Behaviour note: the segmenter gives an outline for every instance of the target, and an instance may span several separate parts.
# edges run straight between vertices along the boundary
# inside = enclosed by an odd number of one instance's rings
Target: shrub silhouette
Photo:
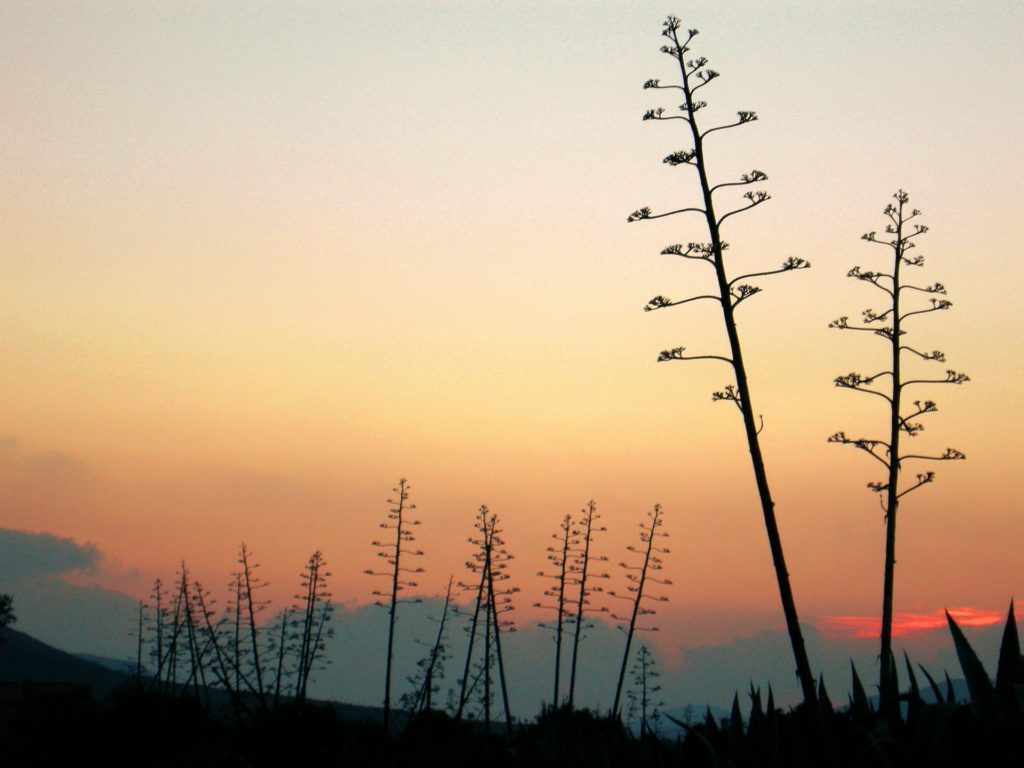
[[[13,610],[13,599],[11,595],[5,593],[0,595],[0,630],[16,622],[17,619]],[[3,638],[0,634],[0,645],[3,645]]]

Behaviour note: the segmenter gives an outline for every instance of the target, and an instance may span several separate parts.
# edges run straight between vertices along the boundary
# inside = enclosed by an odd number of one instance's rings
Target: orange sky
[[[210,585],[226,585],[240,540],[248,542],[283,602],[309,552],[320,547],[333,565],[335,594],[350,602],[370,599],[371,542],[398,477],[409,477],[420,516],[426,592],[435,593],[466,558],[474,513],[482,502],[501,515],[526,605],[538,600],[545,547],[561,516],[596,498],[608,529],[598,548],[617,562],[653,502],[664,505],[670,541],[668,626],[683,645],[781,624],[777,593],[738,415],[709,398],[730,376],[714,364],[655,364],[663,348],[722,349],[713,306],[641,312],[656,293],[680,298],[702,287],[699,269],[657,253],[667,244],[702,238],[697,222],[675,219],[626,225],[631,209],[681,207],[696,194],[691,176],[660,161],[687,142],[674,126],[640,122],[644,109],[672,104],[639,87],[649,77],[671,78],[670,61],[658,53],[661,17],[644,4],[539,3],[82,5],[8,2],[0,10],[0,93],[4,116],[0,150],[0,526],[95,541],[107,559],[100,581],[138,595],[155,575],[170,576],[182,558]],[[860,242],[896,189],[906,188],[932,231],[920,242],[926,282],[945,282],[955,309],[920,321],[912,339],[971,375],[969,385],[921,391],[940,404],[920,444],[964,450],[967,462],[937,466],[938,481],[905,500],[898,539],[897,611],[930,616],[947,605],[998,611],[1024,584],[1019,555],[1024,526],[1014,485],[1020,466],[1021,320],[1010,290],[1024,277],[1019,251],[1024,227],[1015,207],[1021,174],[1022,71],[1017,35],[1024,17],[1020,4],[723,4],[682,21],[703,31],[696,47],[723,75],[707,92],[710,118],[755,108],[761,119],[716,141],[710,162],[721,179],[755,167],[767,171],[772,202],[730,222],[727,234],[736,263],[760,269],[799,255],[814,268],[768,281],[739,314],[771,479],[801,618],[826,627],[831,617],[871,617],[880,604],[883,519],[865,484],[877,474],[866,458],[824,441],[835,430],[864,434],[885,424],[876,404],[831,386],[836,375],[882,367],[883,346],[826,329],[837,315],[856,316],[876,298],[843,276],[853,264],[882,269],[883,253]]]

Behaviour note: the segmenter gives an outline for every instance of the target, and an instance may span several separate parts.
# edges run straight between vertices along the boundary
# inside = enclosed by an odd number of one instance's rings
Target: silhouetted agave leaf
[[[956,702],[954,687],[947,670],[944,670],[946,686],[946,695],[945,697],[946,703],[955,704]]]
[[[819,676],[818,689],[817,694],[820,706],[823,712],[830,714],[834,714],[834,708],[827,693],[824,682],[823,676]]]
[[[743,729],[743,722],[738,699],[738,693],[736,691],[730,714],[729,723],[729,735],[731,740],[738,744],[742,742],[744,734]]]
[[[765,731],[768,750],[769,763],[776,763],[779,746],[779,719],[775,704],[773,690],[769,684],[766,706]]]
[[[929,683],[936,702],[937,703],[942,702],[944,698],[938,685],[934,679],[923,665],[919,664],[919,667],[927,679]]]
[[[900,698],[907,701],[907,719],[908,723],[912,723],[916,722],[921,709],[924,705],[919,686],[910,660],[908,654],[904,650],[904,658],[910,684],[910,691]]]
[[[751,700],[751,711],[747,729],[747,738],[759,741],[763,741],[764,731],[764,713],[762,707],[761,697],[759,689],[755,689],[751,681],[751,687],[749,695]]]
[[[720,728],[713,715],[709,706],[707,709],[705,719],[705,724],[710,734],[715,735],[720,734]]]
[[[1002,637],[996,677],[996,694],[1003,715],[1010,719],[1020,719],[1024,714],[1024,661],[1022,657],[1013,604],[1011,599],[1007,620]]]
[[[1007,619],[1002,638],[996,678],[996,688],[1010,687],[1015,683],[1024,683],[1024,663],[1022,657],[1014,610],[1013,600],[1011,600]]]
[[[850,704],[850,713],[855,721],[863,722],[867,722],[871,719],[872,711],[866,692],[860,679],[852,659],[851,658],[852,688],[852,694]]]
[[[904,657],[911,688],[910,693],[911,696],[917,699],[921,699],[919,686],[908,655],[904,650]]]
[[[992,683],[982,664],[961,630],[955,621],[947,611],[946,616],[953,637],[956,650],[970,693],[972,709],[979,718],[987,719],[995,717],[996,711],[994,692]]]

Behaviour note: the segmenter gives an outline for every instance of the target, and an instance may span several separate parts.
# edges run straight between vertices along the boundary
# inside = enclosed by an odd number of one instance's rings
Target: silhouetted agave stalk
[[[486,506],[481,506],[478,511],[478,519],[475,526],[480,533],[480,539],[471,536],[467,540],[477,549],[465,564],[469,571],[480,576],[474,585],[458,582],[462,591],[475,591],[474,606],[470,622],[467,628],[468,640],[463,674],[460,681],[460,691],[455,715],[456,719],[462,719],[470,690],[470,673],[472,666],[473,653],[481,611],[485,598],[487,586],[487,571],[485,567],[484,548],[490,546],[487,535],[488,527],[488,510]]]
[[[943,461],[965,459],[965,454],[950,447],[941,454],[901,453],[901,437],[915,438],[924,428],[918,418],[938,411],[934,401],[916,399],[906,407],[904,397],[906,389],[923,384],[961,384],[969,380],[967,375],[948,369],[941,378],[908,374],[904,355],[923,361],[945,363],[945,355],[939,350],[922,350],[908,345],[903,338],[907,332],[905,322],[911,317],[950,309],[953,303],[943,298],[947,290],[941,282],[923,286],[905,282],[903,272],[904,267],[921,267],[925,263],[923,255],[909,256],[908,252],[916,247],[915,239],[929,231],[927,227],[911,222],[921,214],[918,209],[909,209],[909,195],[900,189],[894,196],[896,203],[887,206],[883,212],[888,221],[883,239],[870,232],[862,236],[863,240],[885,246],[892,251],[891,272],[879,272],[853,267],[847,276],[872,286],[886,295],[887,305],[881,310],[868,309],[863,312],[861,324],[851,324],[848,317],[841,317],[829,324],[831,328],[867,332],[883,338],[889,348],[889,368],[867,375],[851,373],[835,378],[835,386],[873,395],[886,401],[889,412],[888,440],[861,437],[851,438],[841,431],[829,436],[829,442],[850,445],[864,452],[885,467],[885,480],[868,483],[868,487],[880,495],[886,527],[880,663],[880,703],[887,716],[895,717],[898,691],[890,679],[890,672],[893,667],[892,640],[896,524],[899,501],[903,496],[933,481],[936,473],[930,471],[917,473],[913,481],[900,485],[903,462],[922,460]],[[929,301],[909,305],[912,293],[930,296]],[[878,386],[887,379],[889,386]]]
[[[663,161],[669,166],[688,166],[696,171],[701,193],[701,205],[658,213],[645,206],[628,215],[629,222],[655,219],[678,214],[696,213],[704,218],[709,241],[667,246],[661,253],[708,264],[714,272],[716,291],[675,301],[659,294],[649,301],[644,310],[649,311],[705,300],[712,301],[720,306],[729,349],[728,354],[687,354],[684,346],[661,352],[658,361],[713,360],[723,362],[732,368],[735,381],[711,396],[714,401],[731,401],[741,413],[785,617],[805,701],[814,702],[815,688],[795,605],[759,440],[760,431],[754,409],[735,314],[740,304],[762,290],[747,280],[806,268],[810,265],[802,259],[790,257],[777,269],[755,271],[730,278],[726,270],[725,253],[728,245],[722,238],[722,226],[730,217],[758,206],[770,198],[766,191],[747,191],[741,197],[746,201],[720,215],[716,208],[720,193],[727,193],[736,187],[747,187],[767,180],[767,174],[755,169],[733,181],[712,183],[704,142],[711,134],[753,122],[758,118],[754,112],[740,110],[734,122],[703,129],[698,126],[698,112],[707,105],[696,95],[718,77],[718,72],[708,68],[705,57],[688,59],[690,44],[698,33],[691,28],[681,40],[679,19],[671,15],[664,24],[663,35],[670,41],[660,49],[678,63],[680,76],[679,85],[664,85],[653,79],[644,83],[644,88],[676,91],[681,95],[680,113],[666,114],[663,108],[648,110],[642,119],[658,121],[681,121],[686,127],[693,146],[666,156]]]
[[[255,613],[265,605],[254,600],[250,605],[251,596],[247,583],[258,588],[261,584],[252,572],[246,573],[249,554],[245,549],[245,559],[240,555],[246,546],[242,544],[237,562],[243,569],[233,572],[229,586],[231,598],[223,624],[230,631],[223,647],[226,656],[230,663],[233,680],[231,687],[240,694],[247,691],[259,701],[261,708],[266,706],[265,690],[262,694],[260,684],[256,680],[257,676],[262,680],[257,634],[252,630],[255,626]]]
[[[595,533],[607,531],[605,527],[597,525],[596,520],[601,516],[597,513],[595,501],[590,500],[580,513],[579,544],[574,552],[575,558],[570,567],[570,571],[578,587],[575,616],[568,702],[569,709],[573,709],[579,648],[582,632],[587,625],[584,613],[587,609],[600,613],[608,611],[605,607],[594,609],[589,598],[594,594],[602,592],[602,587],[592,585],[593,580],[610,578],[608,573],[594,573],[591,569],[592,562],[606,562],[608,557],[594,555],[591,550]]]
[[[408,546],[414,541],[413,528],[420,525],[420,521],[409,519],[408,514],[417,507],[408,502],[409,486],[405,478],[401,478],[394,490],[398,498],[387,500],[392,506],[388,513],[389,522],[381,523],[379,527],[394,532],[394,540],[389,542],[374,541],[372,545],[380,550],[376,553],[392,567],[387,571],[377,572],[370,569],[364,570],[365,575],[386,576],[391,579],[391,587],[388,593],[374,590],[373,594],[380,598],[388,598],[386,603],[378,600],[377,605],[388,607],[388,632],[384,694],[384,726],[388,729],[390,722],[392,667],[396,613],[400,592],[409,587],[417,586],[416,582],[410,580],[407,574],[416,574],[425,571],[422,567],[408,567],[402,565],[403,557],[416,557],[424,555],[423,551]]]
[[[167,615],[166,600],[166,592],[161,578],[155,578],[153,586],[152,595],[154,603],[154,635],[155,647],[151,654],[154,661],[154,673],[150,683],[150,687],[154,686],[161,687],[166,660],[164,648],[164,634]]]
[[[469,541],[477,548],[467,566],[470,571],[480,575],[473,614],[469,628],[469,639],[463,676],[461,682],[456,718],[462,718],[467,703],[478,682],[482,681],[483,689],[481,698],[485,727],[489,727],[491,721],[492,665],[497,664],[507,730],[511,735],[512,723],[507,691],[507,681],[501,644],[501,632],[515,631],[512,622],[502,616],[512,610],[511,597],[519,588],[501,587],[508,578],[507,563],[513,558],[506,550],[497,525],[497,516],[489,512],[486,506],[480,506],[477,527],[479,538],[470,537]],[[474,680],[470,677],[475,641],[483,612],[482,660]],[[474,589],[469,585],[461,584],[463,589]]]
[[[660,709],[665,703],[656,697],[661,690],[661,686],[657,681],[660,675],[656,668],[655,658],[644,643],[638,649],[632,669],[633,686],[627,694],[628,705],[626,723],[639,715],[640,733],[641,737],[656,733],[656,728],[650,727],[652,719],[656,724],[660,716]]]
[[[209,648],[204,633],[195,590],[202,590],[199,584],[190,585],[188,567],[182,562],[173,597],[165,588],[161,579],[155,579],[152,593],[155,604],[155,615],[151,622],[146,615],[148,607],[140,600],[139,607],[136,683],[141,686],[145,639],[145,626],[150,623],[155,625],[151,636],[152,648],[147,655],[153,659],[156,668],[148,686],[168,695],[184,695],[190,688],[197,699],[204,696],[208,698],[208,683],[207,679]],[[179,672],[183,677],[179,687]]]
[[[444,664],[448,657],[447,646],[445,640],[445,632],[454,579],[450,577],[446,589],[446,594],[435,640],[427,656],[418,662],[419,673],[415,676],[408,679],[414,688],[404,698],[403,704],[410,717],[432,708],[432,697],[438,688],[435,678],[443,675]]]
[[[256,694],[262,709],[267,710],[267,698],[263,681],[263,672],[259,653],[260,645],[256,616],[265,609],[268,603],[255,599],[256,591],[266,587],[267,583],[256,575],[256,569],[260,565],[252,560],[252,555],[243,541],[240,546],[238,562],[242,567],[240,581],[245,602],[246,620],[249,636],[253,675],[255,680]]]
[[[565,622],[568,617],[568,611],[566,587],[569,576],[571,546],[575,546],[575,538],[578,533],[573,527],[572,516],[567,514],[559,525],[560,533],[551,535],[558,543],[557,547],[551,546],[547,547],[547,558],[558,570],[554,573],[538,572],[538,576],[555,580],[555,584],[544,591],[543,595],[554,599],[554,605],[545,605],[540,602],[535,603],[533,607],[552,609],[557,613],[554,625],[540,624],[542,628],[554,630],[555,646],[554,678],[552,707],[558,707],[560,703],[560,687],[563,632]]]
[[[183,620],[184,638],[188,652],[189,673],[185,683],[186,688],[191,683],[197,701],[206,692],[207,688],[205,676],[204,659],[205,654],[199,646],[197,629],[193,609],[193,598],[189,588],[187,568],[183,560],[181,567],[179,585],[179,598]]]
[[[145,612],[147,606],[141,598],[138,602],[137,641],[137,654],[135,667],[136,687],[141,689],[142,685],[143,669],[143,659],[144,637],[146,619]]]
[[[228,587],[232,590],[234,599],[229,609],[231,613],[231,624],[233,630],[230,647],[230,653],[234,675],[234,688],[238,691],[242,691],[243,673],[242,668],[243,664],[242,657],[242,621],[243,611],[244,577],[241,572],[235,571]]]
[[[503,586],[509,578],[507,571],[507,563],[513,558],[506,550],[497,525],[497,516],[492,514],[490,519],[489,534],[490,544],[487,548],[488,600],[493,621],[493,637],[506,724],[507,736],[512,737],[512,719],[508,696],[508,687],[501,642],[502,632],[515,632],[514,621],[503,617],[514,610],[512,595],[520,590],[516,587]]]
[[[184,625],[184,612],[186,605],[185,595],[179,584],[179,589],[175,592],[170,613],[171,619],[171,624],[166,668],[167,672],[164,682],[164,692],[173,694],[177,688],[179,665],[181,661],[179,655],[181,638]]]
[[[301,585],[305,593],[294,596],[300,602],[296,609],[298,630],[297,641],[297,653],[298,659],[295,686],[295,699],[298,704],[304,703],[307,697],[308,683],[318,658],[323,652],[326,639],[333,636],[333,632],[327,625],[333,611],[333,605],[326,581],[331,575],[327,570],[327,564],[321,552],[317,550],[310,557],[301,575]]]
[[[285,661],[289,652],[289,638],[287,633],[290,625],[290,608],[286,606],[279,617],[279,624],[275,632],[277,636],[276,661],[274,684],[273,707],[277,709],[284,686],[286,672]]]
[[[229,656],[222,637],[222,630],[224,626],[224,618],[214,621],[213,601],[197,580],[194,584],[193,597],[200,622],[200,633],[206,637],[204,645],[207,654],[212,653],[211,671],[215,680],[228,694],[237,717],[244,708],[240,692],[233,684],[234,668],[233,661]]]
[[[613,717],[619,716],[619,705],[629,659],[630,650],[635,632],[639,630],[658,631],[657,627],[642,627],[637,623],[643,616],[656,614],[656,609],[644,606],[644,601],[655,602],[666,602],[669,598],[650,594],[645,590],[650,584],[671,585],[671,581],[653,575],[662,568],[661,555],[670,553],[667,547],[659,546],[656,541],[669,536],[657,530],[663,525],[662,508],[657,503],[648,514],[648,523],[639,523],[641,546],[629,545],[626,550],[643,558],[640,565],[631,565],[624,561],[618,565],[626,571],[628,595],[609,590],[608,596],[630,601],[633,609],[628,617],[611,615],[615,619],[625,624],[619,626],[627,635],[611,713]]]

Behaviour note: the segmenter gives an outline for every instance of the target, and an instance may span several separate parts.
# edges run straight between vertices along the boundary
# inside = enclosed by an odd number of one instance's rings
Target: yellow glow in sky
[[[675,125],[640,122],[644,109],[672,105],[640,87],[651,76],[672,81],[671,61],[658,52],[661,18],[644,4],[499,3],[102,5],[12,2],[0,8],[0,77],[4,118],[0,154],[0,525],[94,541],[108,557],[104,582],[142,595],[153,576],[171,574],[183,557],[207,583],[226,582],[244,539],[285,601],[309,552],[321,548],[333,566],[335,595],[352,602],[370,600],[371,542],[398,477],[409,477],[420,514],[426,593],[435,594],[470,555],[467,538],[480,503],[501,514],[525,606],[535,600],[548,541],[562,516],[596,499],[608,529],[598,546],[616,563],[655,501],[666,509],[672,615],[715,605],[732,633],[782,621],[739,417],[709,394],[729,382],[729,370],[710,364],[654,363],[664,348],[721,351],[724,340],[712,306],[641,312],[651,295],[686,296],[704,286],[699,266],[658,254],[665,245],[702,238],[699,221],[680,218],[626,225],[631,209],[686,206],[698,191],[689,170],[661,163],[687,141]],[[938,481],[904,502],[898,544],[897,611],[927,615],[949,604],[996,609],[1024,586],[1019,554],[1024,524],[1013,488],[1020,469],[1021,320],[1011,289],[1022,281],[1019,130],[1024,102],[1018,34],[1024,20],[1020,3],[834,4],[718,2],[682,19],[702,32],[695,45],[723,75],[706,91],[710,121],[753,108],[761,119],[709,142],[711,171],[726,179],[755,167],[767,171],[772,201],[726,226],[736,270],[771,268],[790,255],[810,260],[813,269],[774,278],[741,310],[740,321],[786,553],[802,619],[874,615],[880,604],[883,527],[866,458],[824,441],[834,430],[869,431],[885,423],[879,408],[831,385],[836,375],[883,365],[885,348],[826,328],[840,314],[855,317],[877,297],[844,276],[854,264],[882,267],[883,255],[861,242],[896,189],[907,189],[932,231],[920,242],[926,281],[943,281],[955,306],[912,329],[923,348],[941,348],[971,384],[927,393],[941,405],[919,441],[963,449],[969,460],[937,467]],[[680,624],[671,635],[681,644],[716,635],[717,630]]]

